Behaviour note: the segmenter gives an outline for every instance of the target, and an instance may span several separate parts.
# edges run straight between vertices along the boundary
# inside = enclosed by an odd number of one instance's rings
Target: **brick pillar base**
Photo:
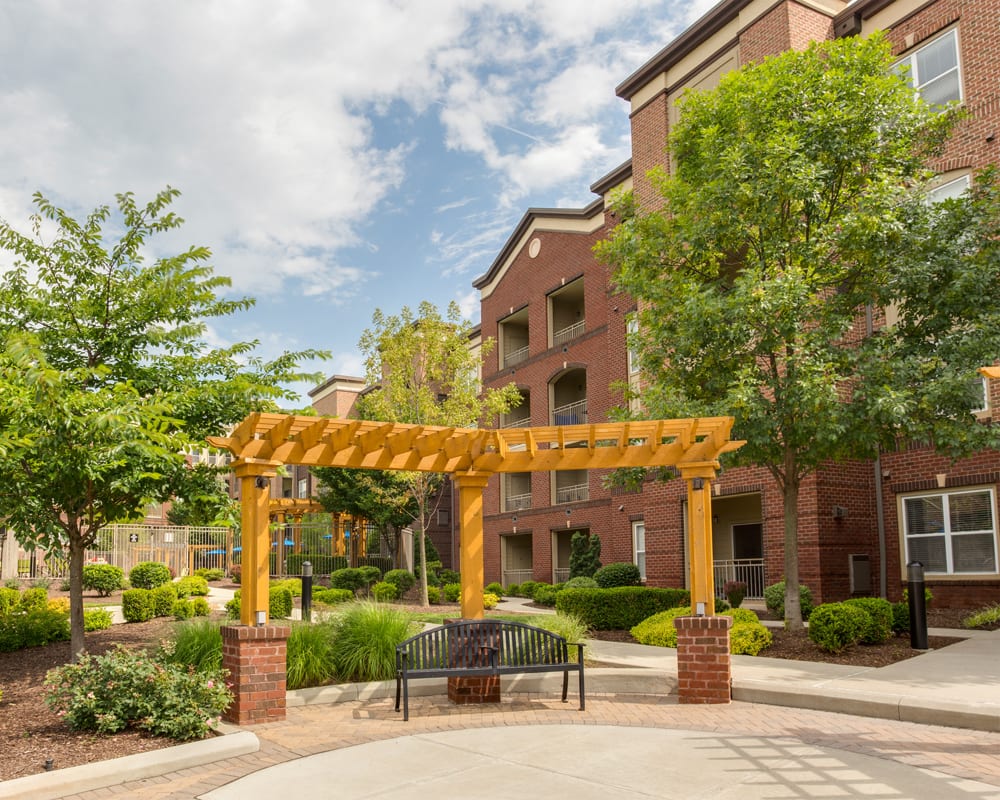
[[[455,704],[475,704],[500,703],[500,681],[499,676],[481,676],[479,677],[448,677],[448,699]]]
[[[239,725],[256,724],[284,720],[286,705],[286,643],[291,629],[286,626],[269,625],[257,627],[235,625],[221,627],[223,643],[223,668],[229,671],[229,679],[234,695],[234,701],[223,715],[225,721]]]
[[[690,704],[712,704],[729,703],[731,699],[731,663],[729,639],[729,629],[733,621],[730,617],[720,616],[702,617],[688,616],[675,618],[677,633],[677,658],[679,702]]]
[[[448,699],[455,704],[475,704],[500,703],[500,676],[476,676],[472,677],[448,677]],[[483,649],[484,644],[499,647],[500,642],[487,637],[470,634],[465,636],[453,631],[448,638],[449,660],[450,665],[489,666],[489,655],[487,650]],[[445,619],[444,624],[456,623],[470,620],[454,619]]]

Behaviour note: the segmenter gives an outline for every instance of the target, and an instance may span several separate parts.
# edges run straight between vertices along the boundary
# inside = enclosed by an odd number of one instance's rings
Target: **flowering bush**
[[[111,733],[134,727],[177,740],[202,739],[232,701],[232,694],[226,685],[224,671],[202,672],[162,663],[146,653],[119,648],[100,656],[82,655],[78,661],[50,671],[46,677],[46,704],[74,729]]]
[[[491,592],[484,592],[483,599],[484,609],[490,609],[495,608],[500,599],[497,595]]]

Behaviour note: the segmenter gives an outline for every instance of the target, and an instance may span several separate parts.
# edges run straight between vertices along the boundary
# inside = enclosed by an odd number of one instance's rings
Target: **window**
[[[308,498],[308,478],[300,478],[298,481],[298,498]]]
[[[638,568],[642,580],[646,581],[646,559],[645,536],[645,525],[643,520],[636,520],[632,524],[634,562]]]
[[[942,106],[954,101],[962,101],[962,96],[958,52],[957,29],[953,29],[902,58],[894,67],[899,71],[908,68],[907,79],[911,86],[918,91],[927,103]]]
[[[640,368],[638,352],[636,345],[635,338],[638,332],[638,319],[636,314],[630,314],[627,319],[627,346],[628,374],[632,375],[638,372]]]
[[[994,493],[992,489],[975,490],[906,497],[902,499],[906,562],[919,561],[927,573],[946,574],[997,573],[997,537]]]
[[[989,411],[989,401],[988,382],[986,376],[979,376],[971,381],[972,388],[976,398],[973,402],[972,413],[977,414],[984,413]]]
[[[970,185],[970,178],[967,174],[955,179],[947,182],[933,188],[928,191],[926,196],[929,203],[937,203],[949,199],[958,198],[968,190]]]

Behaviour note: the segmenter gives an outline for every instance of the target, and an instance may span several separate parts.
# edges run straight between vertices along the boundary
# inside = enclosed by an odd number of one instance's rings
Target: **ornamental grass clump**
[[[161,642],[160,656],[165,662],[192,668],[200,672],[211,672],[222,668],[222,639],[219,622],[203,619],[194,619],[175,626],[171,637]]]
[[[286,685],[289,690],[328,684],[333,680],[336,674],[334,664],[334,640],[337,626],[332,622],[323,621],[314,623],[293,623],[287,643],[286,658]]]
[[[110,733],[135,728],[180,741],[204,738],[233,699],[222,671],[199,672],[170,663],[164,663],[149,654],[119,647],[101,656],[83,654],[77,662],[50,671],[45,679],[47,705],[73,729]]]
[[[981,628],[991,628],[1000,624],[1000,604],[983,608],[965,617],[961,622],[962,627],[970,629]]]
[[[335,671],[339,679],[346,681],[376,681],[387,680],[395,676],[395,647],[415,632],[416,628],[407,615],[399,609],[389,605],[367,602],[349,604],[334,623],[335,629],[333,660]]]

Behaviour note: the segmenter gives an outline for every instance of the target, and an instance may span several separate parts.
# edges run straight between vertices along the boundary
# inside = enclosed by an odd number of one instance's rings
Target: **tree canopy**
[[[786,621],[798,625],[797,500],[802,478],[830,459],[869,457],[900,436],[927,436],[961,450],[983,443],[989,433],[969,414],[974,369],[1000,354],[1000,279],[996,247],[997,198],[993,173],[984,174],[971,196],[935,206],[925,201],[930,159],[939,154],[955,123],[956,112],[927,106],[892,68],[889,43],[877,36],[812,44],[805,52],[790,51],[724,76],[716,90],[685,93],[670,141],[672,173],[661,168],[652,176],[664,200],[660,210],[637,209],[630,196],[619,201],[624,220],[596,252],[614,268],[617,284],[639,300],[639,326],[632,343],[639,348],[644,382],[641,398],[643,413],[656,417],[734,415],[734,436],[748,440],[732,461],[767,466],[783,492],[785,504]],[[887,308],[900,316],[896,325],[885,326]]]
[[[21,234],[9,222],[0,222],[0,247],[15,258],[0,280],[0,362],[5,376],[0,391],[0,514],[8,519],[23,543],[49,550],[68,549],[70,558],[72,652],[83,650],[82,579],[83,554],[102,528],[114,522],[137,518],[148,501],[167,499],[170,491],[184,484],[185,447],[238,421],[252,410],[271,410],[276,400],[287,396],[286,383],[315,377],[298,372],[299,360],[324,355],[316,350],[284,354],[270,362],[253,355],[257,342],[241,342],[221,349],[208,344],[207,320],[232,314],[250,307],[251,298],[220,299],[230,281],[213,273],[207,248],[193,247],[179,254],[147,260],[153,237],[183,224],[168,208],[179,192],[168,187],[143,207],[129,193],[118,195],[115,209],[103,205],[80,221],[36,193],[31,235]]]

